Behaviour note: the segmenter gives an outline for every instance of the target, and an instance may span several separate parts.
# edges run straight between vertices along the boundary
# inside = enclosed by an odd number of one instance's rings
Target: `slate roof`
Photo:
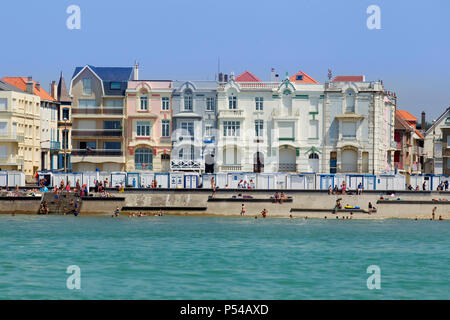
[[[194,91],[212,91],[217,90],[218,85],[218,81],[208,80],[191,80],[193,81],[187,80],[183,81],[179,80],[175,80],[174,82],[173,80],[173,88],[177,91],[187,82],[188,82],[195,86],[196,90]]]
[[[64,102],[71,102],[72,99],[71,98],[67,89],[64,78],[62,72],[61,74],[57,88],[57,96],[59,101]]]
[[[11,91],[23,93],[23,91],[16,87],[12,85],[7,82],[0,80],[0,91]]]

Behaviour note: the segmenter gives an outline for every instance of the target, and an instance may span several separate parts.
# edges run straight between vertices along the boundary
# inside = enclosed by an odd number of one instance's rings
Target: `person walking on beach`
[[[435,220],[435,213],[437,209],[437,207],[434,207],[432,210],[432,220]]]
[[[240,215],[243,216],[245,213],[245,205],[243,204],[242,203]]]
[[[114,214],[117,218],[120,214],[120,210],[119,207],[116,207],[115,212],[114,210]]]

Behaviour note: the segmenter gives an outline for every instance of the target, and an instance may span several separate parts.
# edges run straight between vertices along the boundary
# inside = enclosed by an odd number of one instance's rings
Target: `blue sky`
[[[405,109],[418,116],[422,110],[427,111],[429,121],[441,114],[450,104],[450,0],[409,1],[363,0],[287,0],[283,1],[249,0],[199,0],[183,1],[175,0],[153,1],[60,0],[30,1],[2,1],[0,9],[1,46],[0,55],[0,76],[32,76],[48,89],[51,80],[57,80],[60,71],[64,72],[68,83],[75,67],[90,64],[98,66],[131,66],[136,58],[140,64],[140,79],[214,79],[220,57],[222,73],[241,72],[247,69],[263,80],[269,80],[270,70],[273,66],[280,75],[291,74],[302,70],[321,82],[327,81],[327,69],[332,68],[334,75],[349,74],[364,74],[367,80],[383,80],[387,90],[396,92],[399,97],[399,109]],[[73,4],[81,7],[81,30],[66,29],[66,8]],[[366,27],[367,7],[373,4],[381,7],[381,30],[370,30]]]

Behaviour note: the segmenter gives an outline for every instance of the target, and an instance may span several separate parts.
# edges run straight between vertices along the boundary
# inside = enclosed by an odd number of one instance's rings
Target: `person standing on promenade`
[[[423,184],[422,188],[423,186],[423,191],[427,190],[426,189],[426,180],[425,182],[424,180]]]
[[[330,195],[333,193],[333,189],[331,185],[329,185],[328,192],[329,196]]]
[[[432,220],[435,220],[435,213],[437,209],[437,207],[434,207],[432,210]]]

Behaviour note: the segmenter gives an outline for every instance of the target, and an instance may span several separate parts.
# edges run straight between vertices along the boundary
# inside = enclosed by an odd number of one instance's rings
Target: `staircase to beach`
[[[46,192],[42,198],[42,202],[46,202],[49,210],[49,214],[64,214],[64,207],[67,213],[71,213],[74,209],[74,205],[70,204],[72,199],[74,204],[78,201],[78,210],[80,209],[81,203],[81,198],[76,196],[76,192],[62,192],[57,200],[55,197],[55,192]]]

